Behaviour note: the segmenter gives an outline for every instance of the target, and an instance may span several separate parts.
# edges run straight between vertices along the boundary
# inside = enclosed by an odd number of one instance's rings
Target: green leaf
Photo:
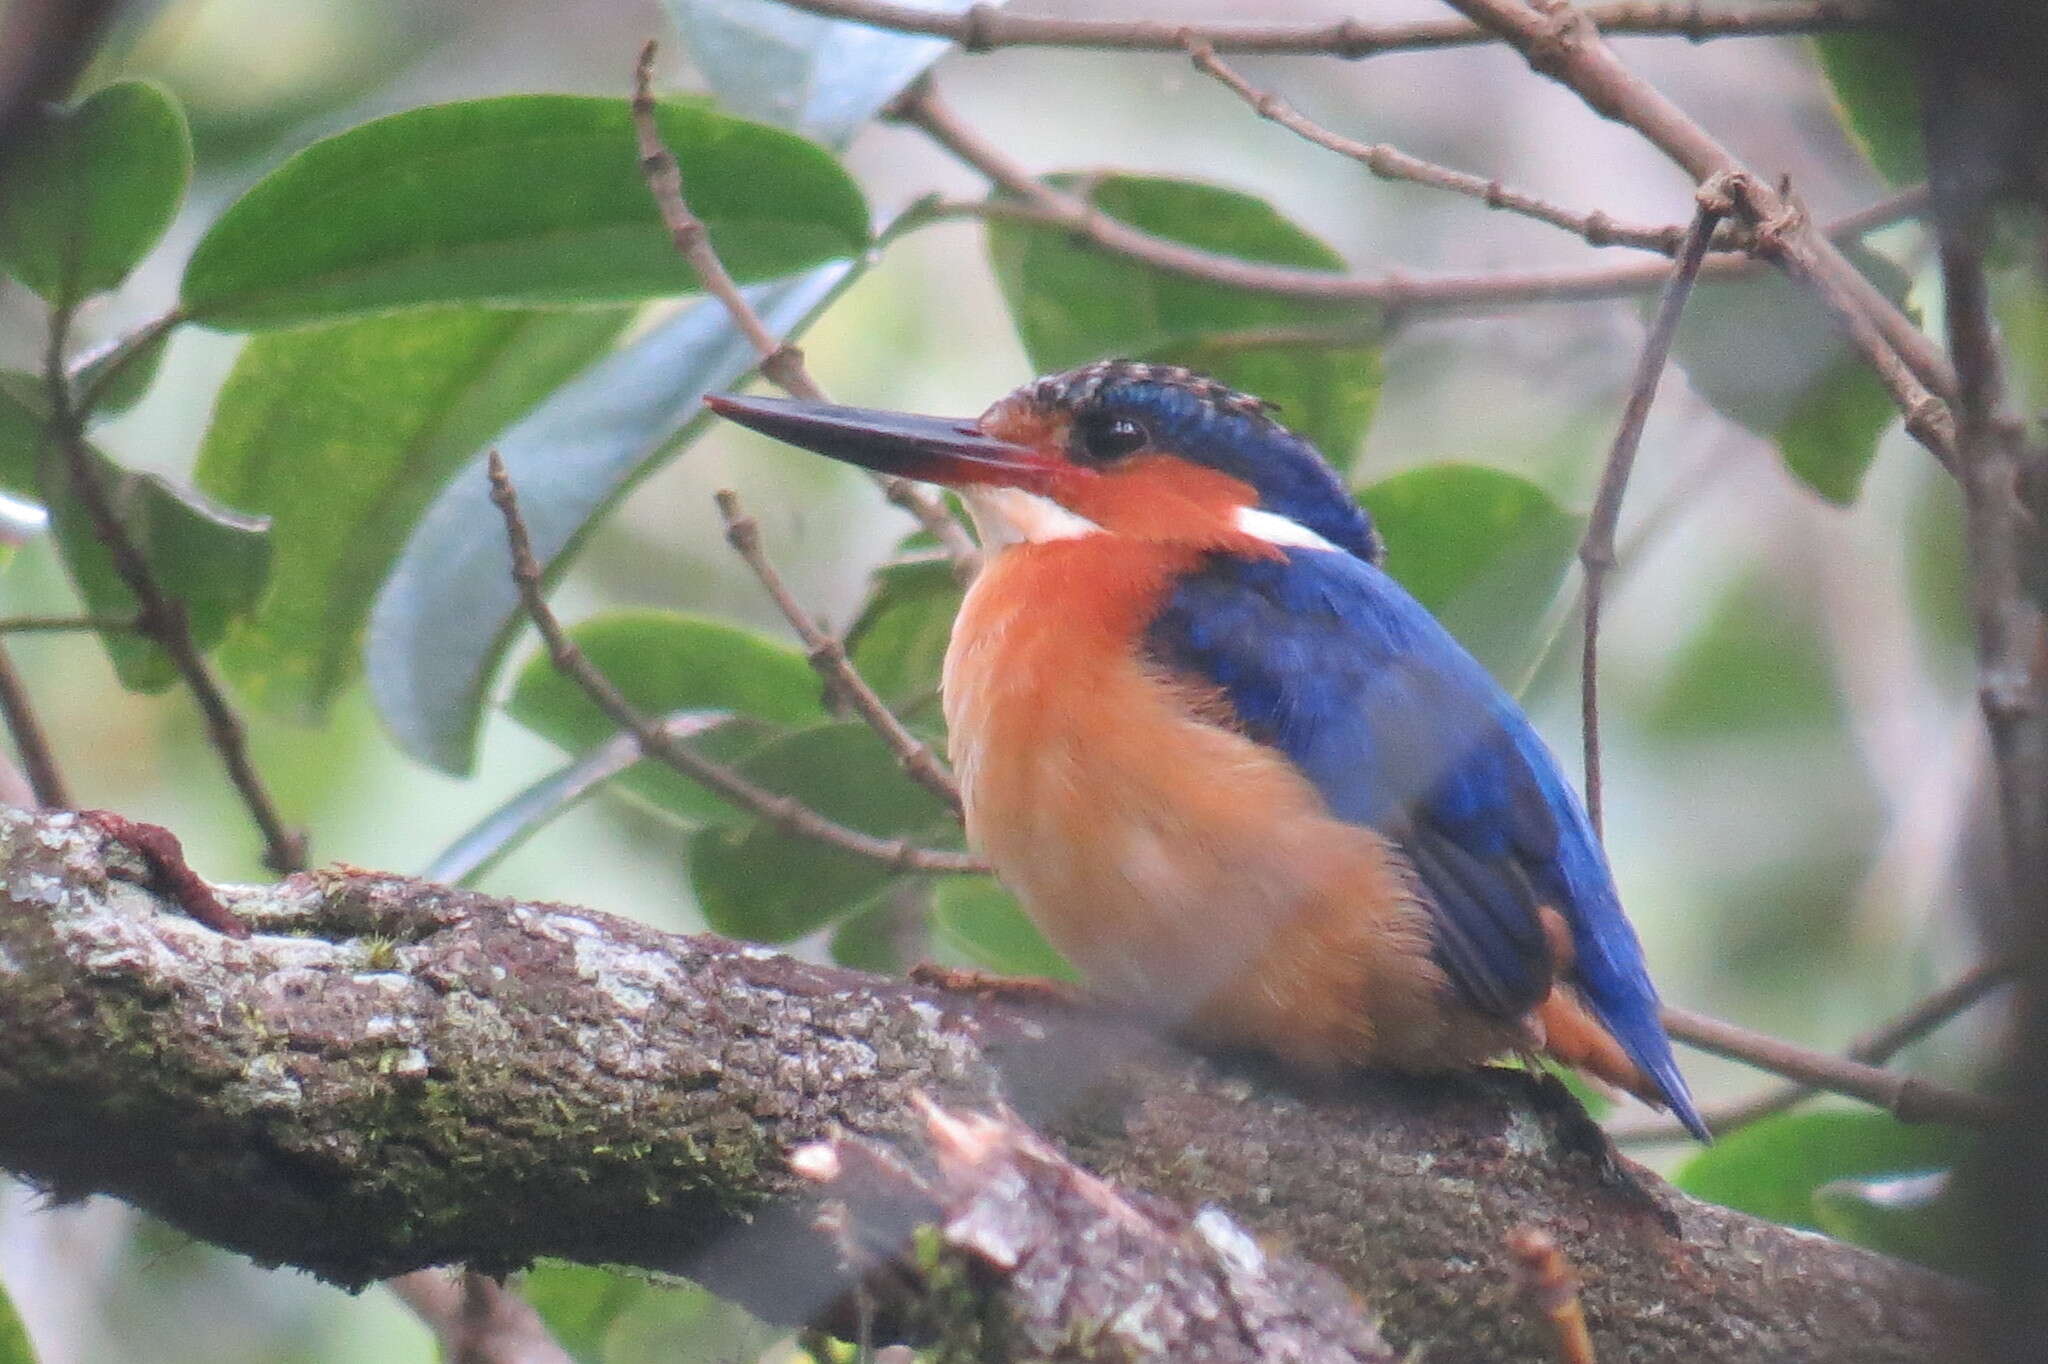
[[[1789,471],[1828,501],[1844,506],[1854,504],[1880,438],[1891,425],[1897,410],[1879,378],[1858,359],[1829,367],[1797,401],[1776,434],[1779,449]]]
[[[1990,1267],[1978,1225],[1954,1185],[1954,1177],[1944,1170],[1879,1179],[1847,1179],[1828,1182],[1814,1192],[1815,1214],[1821,1229],[1837,1238],[1953,1275],[1981,1278]]]
[[[1837,115],[1850,137],[1891,185],[1902,186],[1923,180],[1927,175],[1921,103],[1912,45],[1904,35],[1892,32],[1844,33],[1817,36],[1813,42]]]
[[[640,760],[637,737],[622,731],[531,785],[481,819],[446,848],[420,873],[421,879],[440,884],[470,886],[537,831]],[[671,717],[667,728],[678,739],[713,729],[732,718],[726,712],[707,712],[695,717],[695,726],[682,723],[683,717]]]
[[[1673,353],[1694,389],[1725,416],[1778,445],[1790,471],[1823,497],[1839,504],[1853,503],[1882,435],[1897,415],[1888,395],[1821,304],[1809,292],[1774,271],[1742,280],[1701,285],[1688,305],[1674,341]],[[1888,297],[1903,302],[1908,285],[1906,274],[1886,258],[1867,251],[1851,251],[1849,256]]]
[[[35,499],[40,497],[37,468],[44,442],[44,426],[47,410],[39,379],[24,372],[0,370],[0,491],[20,498]]]
[[[197,247],[183,279],[182,305],[198,319],[229,328],[274,327],[430,304],[479,303],[502,306],[625,302],[696,291],[696,277],[674,249],[641,176],[627,101],[594,96],[517,95],[429,106],[372,121],[315,144],[291,158],[228,208]],[[721,115],[699,104],[663,103],[658,111],[661,131],[684,167],[690,201],[736,279],[760,280],[863,251],[868,243],[868,214],[859,190],[825,151],[785,132]]]
[[[551,1336],[581,1364],[604,1364],[604,1341],[613,1324],[632,1304],[657,1289],[646,1280],[618,1270],[561,1262],[547,1262],[530,1271],[518,1283],[518,1293],[539,1313]]]
[[[532,312],[466,309],[424,311],[257,336],[244,348],[218,397],[195,473],[201,488],[233,505],[272,517],[275,564],[269,591],[223,649],[220,663],[246,694],[266,709],[312,722],[354,676],[370,602],[427,503],[478,447],[606,349],[626,319],[621,311]]]
[[[503,519],[489,498],[484,469],[486,449],[497,448],[517,489],[536,556],[545,568],[558,571],[591,524],[625,491],[703,425],[702,396],[735,383],[755,365],[756,355],[714,299],[692,305],[564,385],[523,419],[475,452],[422,516],[373,604],[364,656],[369,685],[379,715],[402,747],[422,761],[457,774],[469,768],[487,686],[524,615],[506,565]],[[749,291],[770,332],[794,336],[858,271],[834,264],[785,282]]]
[[[122,336],[73,362],[70,370],[73,387],[81,406],[90,395],[93,404],[86,416],[93,420],[126,412],[145,395],[156,378],[173,328],[161,327],[141,336]],[[112,378],[103,378],[111,368]]]
[[[1883,1112],[1823,1110],[1779,1115],[1737,1130],[1692,1158],[1673,1178],[1678,1187],[1700,1198],[1784,1224],[1814,1230],[1821,1229],[1814,1199],[1815,1191],[1831,1181],[1950,1167],[1964,1154],[1967,1138],[1954,1128],[1903,1124]]]
[[[35,1353],[26,1331],[4,1287],[0,1287],[0,1364],[37,1364]]]
[[[823,722],[819,679],[799,652],[732,625],[657,609],[612,612],[577,625],[570,633],[575,643],[643,715],[657,716],[679,711],[724,711],[740,717],[692,744],[706,755],[728,763],[759,748],[765,740],[786,730]],[[513,718],[567,750],[580,754],[606,742],[617,728],[541,653],[524,666],[506,706]],[[642,760],[621,779],[621,786],[664,812],[693,824],[736,817],[719,799],[663,764]]]
[[[1015,899],[994,878],[983,876],[946,877],[935,889],[932,912],[935,947],[948,950],[973,966],[1001,974],[1078,981],[1079,975],[1046,940]]]
[[[1542,643],[1538,629],[1575,555],[1584,519],[1559,507],[1541,488],[1513,474],[1473,465],[1440,464],[1397,475],[1367,488],[1359,497],[1387,543],[1386,568],[1504,682],[1518,678]]]
[[[935,706],[942,664],[962,595],[949,563],[941,559],[924,559],[884,565],[877,571],[866,603],[844,639],[853,664],[878,695],[902,713]]]
[[[998,221],[989,225],[989,244],[996,272],[1028,355],[1040,371],[1058,370],[1101,357],[1122,356],[1189,365],[1278,406],[1281,420],[1318,445],[1339,468],[1350,465],[1373,413],[1381,381],[1377,317],[1355,305],[1336,306],[1276,298],[1177,276],[1092,248],[1057,226]],[[1194,181],[1116,175],[1094,179],[1067,175],[1049,177],[1060,188],[1089,193],[1095,206],[1120,221],[1174,241],[1256,262],[1339,273],[1345,264],[1335,251],[1254,196]],[[1244,345],[1227,342],[1226,335],[1341,323],[1348,319],[1361,333],[1358,345]]]
[[[690,866],[701,909],[714,932],[769,943],[798,938],[860,907],[898,875],[882,863],[756,822],[706,828],[691,838]],[[929,794],[903,776],[890,752],[865,725],[847,723],[819,726],[771,742],[739,764],[743,775],[761,787],[791,797],[829,819],[878,837],[935,838],[951,825],[950,817]]]
[[[909,890],[908,882],[872,899],[867,906],[847,916],[833,930],[829,945],[830,959],[836,964],[877,974],[891,975],[900,973],[910,965],[899,945],[901,908],[897,902],[899,892]]]
[[[248,611],[262,594],[269,573],[271,553],[267,521],[227,510],[158,476],[125,471],[96,447],[87,447],[92,464],[132,542],[147,561],[159,586],[183,605],[191,635],[203,653],[218,645],[235,619]],[[55,451],[42,449],[40,405],[31,410],[18,375],[0,375],[0,489],[37,498],[48,510],[59,553],[88,614],[133,619],[139,608],[95,531],[88,510],[73,491],[68,467]],[[132,631],[108,631],[100,635],[123,685],[132,691],[157,692],[172,686],[179,674],[163,649]]]
[[[2006,346],[2008,378],[2015,392],[2014,401],[2023,410],[2036,410],[2048,404],[2048,287],[2034,269],[2024,266],[1994,270],[1990,277],[1991,301],[1997,323]]]
[[[149,82],[126,82],[102,88],[79,105],[40,112],[22,133],[7,167],[6,194],[0,197],[0,267],[55,306],[65,307],[119,284],[162,235],[183,198],[192,170],[191,141],[181,112],[169,93]]]
[[[725,1361],[758,1358],[769,1346],[771,1333],[741,1309],[722,1302],[700,1287],[631,1271],[549,1262],[531,1271],[519,1282],[518,1293],[537,1310],[553,1338],[580,1364],[721,1364]]]
[[[1842,723],[1840,692],[1818,619],[1784,600],[1782,592],[1766,577],[1751,577],[1729,591],[1680,648],[1661,691],[1649,708],[1648,722],[1659,737],[1704,741],[1723,740],[1737,732],[1760,732],[1781,735],[1830,729]]]

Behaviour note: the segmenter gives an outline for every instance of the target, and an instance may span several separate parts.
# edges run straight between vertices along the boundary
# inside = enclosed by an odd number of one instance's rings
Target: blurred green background
[[[1620,883],[1666,999],[1834,1049],[1974,960],[1967,853],[1982,777],[1951,484],[1889,421],[1860,489],[1830,459],[1871,442],[1851,398],[1801,414],[1772,409],[1788,366],[1831,364],[1826,340],[1758,321],[1778,300],[1729,288],[1703,293],[1652,417],[1622,526],[1623,560],[1604,634],[1608,841]],[[656,0],[167,0],[130,11],[85,84],[146,75],[173,90],[190,118],[197,156],[192,192],[165,240],[123,286],[79,315],[80,347],[125,333],[173,300],[186,256],[224,206],[292,151],[374,116],[435,101],[514,92],[626,93],[639,43],[660,36],[664,90],[702,87]],[[1626,257],[1466,200],[1380,181],[1264,122],[1177,57],[1012,51],[942,60],[938,86],[980,132],[1035,171],[1108,169],[1209,181],[1260,196],[1360,271],[1463,272],[1616,262]],[[262,1272],[104,1200],[56,1210],[11,1185],[0,1208],[0,1274],[45,1361],[415,1361],[434,1357],[424,1330],[382,1289],[354,1299],[291,1272]],[[1351,470],[1361,486],[1446,461],[1514,472],[1575,512],[1587,505],[1641,339],[1643,304],[1625,300],[1406,321],[1383,348],[1384,386]],[[629,604],[705,613],[787,640],[787,628],[722,540],[710,492],[739,488],[798,597],[843,628],[910,524],[850,472],[728,428],[711,431],[641,485],[594,535],[552,599],[566,620]],[[1466,49],[1371,60],[1245,59],[1240,68],[1332,127],[1631,222],[1683,222],[1692,200],[1679,172],[1503,51]],[[899,240],[804,339],[813,372],[837,399],[968,415],[1033,375],[979,225],[955,220]],[[457,781],[407,759],[382,733],[358,682],[320,729],[254,714],[256,755],[321,859],[416,872],[481,816],[562,763],[562,752],[494,709],[474,776]],[[256,844],[183,696],[125,693],[91,637],[19,636],[10,641],[81,800],[173,826],[208,876],[260,879]],[[1824,220],[1881,198],[1887,186],[1838,121],[1811,44],[1795,39],[1630,40],[1622,53],[1754,165],[1788,174],[1805,207]],[[486,890],[580,902],[680,929],[703,926],[679,830],[641,805],[607,795],[565,814],[486,874]],[[586,1313],[578,1353],[610,1361],[753,1358],[775,1338],[694,1294],[557,1268],[534,1283],[560,1324]],[[189,477],[217,393],[245,337],[190,327],[177,333],[148,396],[98,437],[127,466]],[[1576,652],[1562,601],[1550,612],[1494,623],[1540,727],[1576,771]],[[858,133],[843,158],[880,218],[931,192],[977,198],[982,184],[912,131],[877,123]],[[0,614],[72,612],[76,604],[46,541],[29,542],[0,578]],[[1869,240],[1920,312],[1938,315],[1926,238],[1909,223]],[[0,366],[34,369],[42,342],[43,305],[21,286],[0,281]],[[1912,1056],[1931,1073],[1966,1079],[1983,1040],[1967,1023]],[[1173,17],[1333,18],[1314,0],[1235,5],[1172,5]],[[1695,1054],[1682,1058],[1703,1100],[1748,1093],[1762,1077]],[[1375,19],[1437,16],[1435,4],[1390,2],[1346,11]],[[1432,549],[1420,531],[1390,562],[1398,576]],[[1096,16],[1100,8],[1066,0],[1034,10]]]

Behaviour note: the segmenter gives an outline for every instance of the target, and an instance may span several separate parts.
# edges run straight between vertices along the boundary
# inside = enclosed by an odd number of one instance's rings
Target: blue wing
[[[1553,967],[1537,910],[1548,905],[1566,917],[1576,950],[1571,979],[1594,1012],[1690,1127],[1699,1121],[1659,1020],[1657,997],[1582,806],[1519,707],[1417,601],[1376,566],[1342,552],[1292,548],[1280,561],[1216,556],[1180,581],[1147,632],[1150,652],[1165,667],[1203,677],[1224,690],[1248,735],[1282,750],[1312,780],[1336,815],[1387,834],[1409,856],[1430,895],[1436,955],[1455,986],[1475,1008],[1503,1018],[1517,1017],[1545,998]]]

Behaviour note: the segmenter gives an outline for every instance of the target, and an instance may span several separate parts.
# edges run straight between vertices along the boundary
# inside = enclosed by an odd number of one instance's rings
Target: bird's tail
[[[1537,1009],[1537,1015],[1545,1035],[1544,1051],[1557,1060],[1628,1093],[1657,1108],[1672,1109],[1694,1135],[1710,1141],[1696,1111],[1683,1098],[1675,1107],[1669,1086],[1645,1072],[1568,986],[1559,984]],[[1676,1093],[1685,1096],[1682,1081]]]

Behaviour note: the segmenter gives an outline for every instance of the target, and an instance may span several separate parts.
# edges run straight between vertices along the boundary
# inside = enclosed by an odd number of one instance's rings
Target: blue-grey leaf
[[[526,840],[534,832],[635,763],[642,757],[636,737],[622,732],[520,792],[450,844],[421,873],[422,879],[439,884],[469,885]],[[718,726],[731,717],[729,711],[681,712],[664,719],[663,728],[675,739],[687,738]]]
[[[886,103],[928,67],[951,45],[945,39],[908,35],[796,11],[769,0],[664,0],[664,5],[721,106],[740,116],[781,126],[831,146],[841,146]],[[916,7],[953,15],[968,10],[973,0],[912,0]]]
[[[501,517],[491,502],[485,473],[486,449],[459,470],[422,517],[372,607],[364,653],[372,703],[400,746],[422,761],[455,774],[471,766],[485,690],[521,618]],[[699,421],[705,393],[734,385],[757,360],[716,299],[695,302],[636,342],[607,357],[564,386],[495,441],[518,495],[537,559],[548,570],[576,543],[587,527]],[[772,333],[793,334],[830,299],[854,267],[835,263],[746,292]]]

